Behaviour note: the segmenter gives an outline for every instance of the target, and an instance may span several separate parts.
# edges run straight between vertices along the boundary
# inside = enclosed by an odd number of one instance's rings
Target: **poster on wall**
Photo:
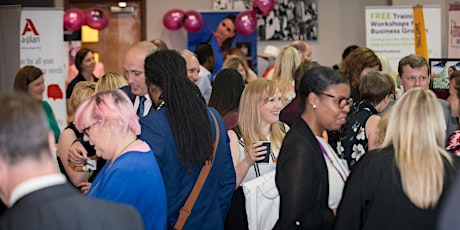
[[[258,21],[258,40],[262,41],[273,40],[285,41],[288,40],[317,40],[318,36],[318,0],[272,0],[276,2],[274,8],[267,16],[257,15]],[[228,10],[243,11],[252,9],[252,0],[214,0],[214,10]]]
[[[430,89],[434,91],[438,97],[442,99],[446,99],[449,95],[449,81],[453,72],[460,69],[460,58],[454,59],[456,58],[430,58],[429,60],[431,80],[430,81]]]
[[[63,10],[50,8],[24,8],[21,15],[20,32],[19,36],[20,42],[20,66],[32,65],[41,69],[44,73],[45,83],[44,100],[48,102],[53,110],[58,124],[61,130],[67,126],[66,113],[66,106],[64,82],[65,75],[64,64],[64,52],[62,51],[63,37]]]
[[[202,43],[209,43],[215,52],[216,60],[216,64],[213,71],[211,71],[214,78],[216,74],[222,67],[224,57],[230,50],[236,48],[242,51],[250,68],[257,74],[257,34],[254,32],[246,36],[241,35],[235,32],[234,25],[231,20],[237,16],[239,12],[201,12],[204,22],[203,27],[199,32],[195,33],[188,32],[188,49],[194,53],[196,46]]]
[[[410,54],[415,54],[414,37],[414,29],[413,10],[412,6],[386,6],[374,7],[366,7],[365,12],[366,24],[366,46],[376,52],[388,58],[391,66],[394,70],[397,70],[398,63],[401,58]],[[441,6],[423,6],[423,9],[429,58],[441,58]]]
[[[448,57],[451,58],[460,58],[460,4],[456,3],[450,5],[449,10],[449,22],[448,43]]]

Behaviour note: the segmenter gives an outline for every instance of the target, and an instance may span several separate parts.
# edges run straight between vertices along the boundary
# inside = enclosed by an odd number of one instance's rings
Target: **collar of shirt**
[[[66,179],[65,176],[59,173],[55,173],[55,174],[37,177],[23,182],[16,186],[13,190],[11,194],[8,206],[11,207],[21,198],[26,195],[41,189],[52,186],[66,183]]]
[[[152,106],[152,101],[149,95],[150,94],[145,94],[147,95],[144,95],[146,99],[144,103],[144,112],[143,116],[146,116],[149,112]],[[139,109],[140,97],[138,96],[135,97],[134,106],[134,110],[137,111],[138,107]]]

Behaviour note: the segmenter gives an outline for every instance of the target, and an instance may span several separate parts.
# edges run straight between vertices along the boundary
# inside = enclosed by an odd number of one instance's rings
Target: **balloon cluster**
[[[202,16],[199,12],[192,10],[185,12],[179,9],[172,9],[165,14],[163,18],[163,23],[166,28],[170,30],[179,30],[183,25],[185,29],[189,32],[195,33],[201,30],[203,26],[203,20]]]
[[[252,34],[257,28],[257,14],[262,14],[260,15],[267,16],[274,8],[275,0],[253,0],[252,5],[252,10],[245,11],[238,14],[235,20],[235,28],[240,35],[246,36]],[[195,33],[201,30],[203,26],[203,19],[200,13],[192,10],[185,12],[179,9],[172,9],[165,14],[163,18],[163,24],[167,29],[172,30],[178,30],[183,26],[189,32]]]
[[[74,31],[78,30],[85,24],[94,29],[101,30],[105,28],[108,24],[108,13],[102,9],[96,8],[90,8],[84,11],[77,8],[72,8],[65,11],[63,19],[64,26],[67,30]]]
[[[253,0],[252,5],[252,10],[242,12],[238,14],[235,20],[235,27],[238,33],[245,36],[252,34],[257,28],[257,15],[255,14],[260,14],[266,17],[274,8],[275,3],[274,0]]]

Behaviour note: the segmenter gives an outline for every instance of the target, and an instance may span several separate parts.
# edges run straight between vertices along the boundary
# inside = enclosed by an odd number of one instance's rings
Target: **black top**
[[[87,152],[87,156],[90,157],[96,155],[95,150],[93,146],[91,146],[89,142],[87,142],[83,141],[83,134],[79,132],[76,128],[74,123],[72,122],[64,129],[71,129],[75,134],[77,138],[86,150]],[[88,179],[88,182],[92,182],[102,168],[105,164],[107,162],[103,158],[99,157],[97,161],[97,168]],[[57,158],[57,162],[58,162],[61,173],[65,175],[67,179],[67,180],[71,181],[70,180],[63,166],[63,164],[60,159],[58,155]]]
[[[363,102],[358,105],[357,110],[350,115],[348,120],[343,129],[343,133],[341,139],[337,145],[336,151],[339,155],[343,155],[347,162],[350,168],[355,165],[358,161],[368,150],[368,140],[365,129],[367,121],[372,115],[376,115],[377,111],[375,110],[374,106],[369,103]]]
[[[318,141],[305,121],[301,118],[287,133],[283,141],[278,158],[275,178],[280,197],[280,209],[279,218],[274,229],[310,229],[321,230],[332,229],[334,218],[332,210],[328,207],[329,187],[327,167]]]
[[[444,160],[445,172],[444,188],[438,203],[434,208],[421,209],[414,205],[405,194],[402,187],[400,173],[396,165],[394,149],[390,148],[373,150],[366,153],[351,172],[346,184],[336,220],[335,230],[349,229],[398,230],[414,229],[421,230],[425,229],[430,230],[435,229],[439,208],[443,202],[447,189],[451,184],[456,171],[459,165],[459,158],[453,158],[454,162],[454,167]]]
[[[69,84],[66,91],[66,98],[69,99],[70,99],[71,96],[74,88],[77,83],[82,81],[86,81],[86,79],[79,73]],[[96,82],[100,79],[97,78],[93,75],[94,82]]]

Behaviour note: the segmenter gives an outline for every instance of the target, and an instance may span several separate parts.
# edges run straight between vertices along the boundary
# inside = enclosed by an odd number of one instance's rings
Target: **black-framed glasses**
[[[353,99],[351,98],[347,98],[339,97],[332,95],[320,92],[316,94],[319,94],[330,97],[331,98],[335,99],[338,104],[340,109],[342,109],[346,106],[352,106],[353,102]]]
[[[89,129],[93,126],[97,124],[102,122],[102,120],[98,119],[100,120],[97,120],[93,123],[87,127],[83,129],[82,128],[82,133],[87,136],[89,136],[88,133]]]

